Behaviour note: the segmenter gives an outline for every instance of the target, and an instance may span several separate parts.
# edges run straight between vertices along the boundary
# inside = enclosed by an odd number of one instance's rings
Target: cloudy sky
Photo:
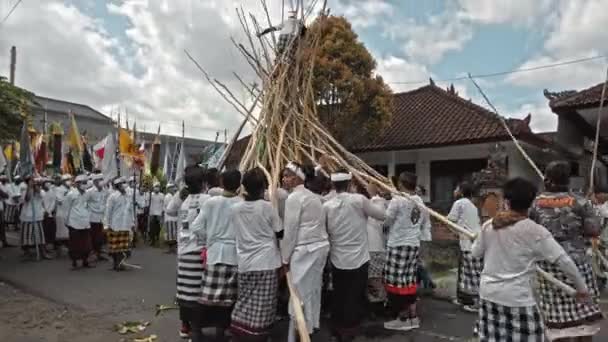
[[[231,44],[229,37],[242,38],[234,8],[238,6],[260,16],[260,0],[23,0],[17,9],[0,27],[0,71],[0,75],[8,75],[10,45],[18,48],[17,84],[38,94],[90,105],[108,115],[128,111],[130,120],[137,119],[138,128],[155,129],[161,120],[164,133],[179,133],[182,119],[186,120],[186,136],[213,139],[216,130],[234,131],[240,119],[239,115],[212,90],[182,51],[187,48],[212,75],[232,86],[238,96],[245,98],[245,92],[232,81],[232,72],[236,72],[253,82],[248,66]],[[608,0],[393,0],[327,0],[333,14],[345,15],[378,62],[378,71],[396,92],[427,85],[429,76],[439,80],[456,78],[468,74],[485,74],[549,64],[608,54],[608,30],[602,29],[608,21]],[[555,130],[556,122],[542,94],[543,89],[558,90],[585,88],[603,81],[606,62],[603,58],[565,66],[485,78],[479,82],[501,113],[507,116],[523,117],[532,112],[532,127],[538,131]],[[456,81],[455,85],[462,96],[483,105],[481,98],[469,81]],[[267,0],[275,23],[280,21],[281,0]],[[0,0],[0,20],[6,15],[16,0]],[[436,82],[445,88],[450,82]]]

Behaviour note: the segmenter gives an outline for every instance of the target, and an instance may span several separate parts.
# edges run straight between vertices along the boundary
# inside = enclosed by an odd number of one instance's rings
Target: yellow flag
[[[20,152],[20,146],[19,142],[15,142],[12,144],[10,144],[5,147],[4,152],[5,157],[6,155],[7,160],[17,160]],[[13,152],[13,144],[15,148]]]
[[[83,145],[79,131],[73,113],[71,116],[71,123],[68,134],[68,143],[72,156],[74,167],[77,169],[80,169],[81,153],[83,150]]]
[[[119,130],[119,150],[121,154],[126,155],[131,155],[132,153],[133,141],[130,134],[129,134],[128,130],[121,128]]]
[[[72,151],[82,152],[83,148],[83,144],[81,138],[74,116],[75,115],[71,115],[71,123],[70,128],[68,134],[68,143]]]

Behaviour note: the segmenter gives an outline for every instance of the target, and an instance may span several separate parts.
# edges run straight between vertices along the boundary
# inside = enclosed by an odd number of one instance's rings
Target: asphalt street
[[[99,263],[96,268],[74,271],[70,270],[70,263],[66,257],[41,262],[21,261],[19,248],[0,249],[0,280],[44,299],[70,306],[100,318],[100,326],[107,326],[109,341],[121,340],[112,330],[114,324],[129,320],[142,320],[151,322],[145,333],[158,335],[160,341],[181,341],[177,333],[179,325],[178,312],[173,310],[155,317],[155,304],[172,304],[175,292],[175,255],[167,254],[161,249],[141,247],[134,250],[130,263],[139,265],[143,268],[118,273],[111,271],[109,263]],[[414,341],[418,342],[443,341],[466,341],[470,339],[475,315],[463,312],[447,301],[423,298],[420,303],[422,328],[414,332],[400,333],[384,330],[381,321],[366,321],[362,336],[356,341]],[[276,326],[273,341],[286,341],[286,322],[281,322]],[[314,336],[314,341],[329,341],[327,328]],[[598,341],[608,340],[608,324]]]

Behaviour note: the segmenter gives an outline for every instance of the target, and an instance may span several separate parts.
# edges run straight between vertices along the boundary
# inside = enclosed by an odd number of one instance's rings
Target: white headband
[[[331,176],[331,181],[333,182],[337,182],[348,181],[352,179],[352,174],[350,173],[332,173]]]
[[[291,162],[289,162],[286,167],[286,168],[294,173],[301,179],[304,181],[306,178],[305,174],[303,172],[300,167],[295,164]]]

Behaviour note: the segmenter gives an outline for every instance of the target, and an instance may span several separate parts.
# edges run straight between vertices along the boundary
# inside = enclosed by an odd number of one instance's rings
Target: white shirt
[[[20,220],[23,222],[33,222],[42,221],[44,216],[43,198],[41,193],[36,193],[27,201],[25,201],[25,194],[23,197],[24,204],[23,205],[20,216]]]
[[[164,213],[164,217],[165,221],[170,222],[176,222],[178,217],[177,216],[177,212],[173,212],[169,213],[169,208],[171,203],[173,199],[173,195],[169,193],[168,192],[165,196],[164,201],[164,209],[163,207]],[[179,196],[177,195],[175,195],[175,196]]]
[[[385,236],[383,232],[383,220],[378,220],[373,217],[369,216],[367,222],[367,229],[369,252],[381,252],[385,251],[386,241]],[[371,198],[371,202],[375,205],[382,208],[384,210],[386,210],[388,204],[387,200],[377,195]]]
[[[87,194],[89,199],[88,203],[90,212],[90,222],[97,223],[101,223],[103,220],[108,194],[105,189],[99,190],[95,186],[87,190]]]
[[[135,196],[135,199],[137,208],[136,210],[137,214],[142,214],[144,213],[144,209],[148,207],[149,205],[149,193],[142,193],[138,191]]]
[[[411,246],[416,247],[420,247],[420,241],[421,231],[431,224],[427,211],[420,208],[419,206],[424,204],[421,198],[417,195],[410,195],[410,199],[400,196],[394,196],[388,205],[385,222],[384,224],[389,227],[389,231],[387,243],[387,247]]]
[[[78,189],[72,189],[66,197],[65,201],[68,207],[68,213],[66,221],[66,225],[71,228],[79,230],[84,229],[90,229],[90,212],[88,206],[89,196],[87,192],[82,193],[82,195]]]
[[[206,246],[206,240],[205,231],[199,221],[197,221],[203,205],[210,197],[209,195],[200,193],[198,194],[190,194],[182,203],[179,195],[175,195],[169,207],[174,207],[177,203],[181,203],[181,206],[179,210],[179,219],[181,223],[181,227],[178,238],[178,254],[183,254],[195,251],[200,251]]]
[[[331,248],[330,249],[330,260],[335,268],[349,270],[359,268],[365,263],[370,260],[367,230],[367,225],[368,217],[373,217],[379,220],[384,220],[385,216],[383,208],[374,206],[371,201],[361,194],[343,192],[338,194],[323,205],[325,212],[327,223],[327,231]]]
[[[245,272],[271,270],[278,269],[281,265],[281,257],[276,237],[276,233],[282,230],[282,225],[276,209],[272,207],[270,203],[263,200],[255,201],[244,201],[234,204],[232,208],[232,224],[235,230],[237,254],[238,258],[238,272],[242,273]]]
[[[467,229],[475,234],[479,233],[481,226],[478,209],[468,198],[462,198],[455,201],[447,217],[451,221]],[[460,236],[460,247],[462,251],[471,251],[472,241],[465,236]]]
[[[130,231],[135,224],[132,199],[126,192],[124,195],[119,191],[115,191],[107,198],[106,209],[104,219],[104,224],[114,231]]]
[[[320,198],[302,185],[298,185],[289,196],[286,201],[285,206],[284,237],[282,243],[282,259],[284,264],[289,264],[291,257],[296,246],[310,245],[311,250],[329,245],[323,208]]]
[[[19,204],[23,204],[24,202],[24,198],[25,194],[27,191],[28,187],[27,183],[23,182],[21,182],[18,186],[20,198],[19,199]]]
[[[553,239],[551,234],[548,230],[529,219],[525,219],[510,226],[499,229],[493,229],[490,221],[485,225],[472,247],[473,256],[484,258],[484,268],[482,272],[480,286],[480,297],[485,300],[491,301],[505,306],[514,307],[532,306],[536,305],[532,289],[536,266],[536,262],[544,260],[553,263],[558,260],[560,256],[566,253],[560,245]]]
[[[151,195],[150,202],[150,215],[155,216],[162,216],[164,209],[164,199],[165,195],[161,193],[157,193],[153,192]]]
[[[49,190],[45,191],[42,192],[43,203],[45,212],[47,213],[49,217],[53,217],[57,205],[56,194],[53,186]]]
[[[7,194],[9,196],[8,198],[4,200],[5,204],[14,206],[15,205],[19,204],[19,199],[16,197],[20,197],[21,195],[20,191],[18,186],[11,182],[7,182],[4,186],[4,190]]]
[[[217,196],[221,196],[222,195],[224,190],[220,187],[213,187],[207,191],[207,194],[213,197]]]
[[[67,207],[65,203],[64,204],[64,200],[66,196],[70,190],[71,189],[63,185],[62,185],[55,187],[53,190],[55,191],[57,207],[56,208],[56,216],[63,218],[66,218],[68,213],[67,212]]]
[[[216,196],[207,200],[203,205],[200,215],[197,220],[206,234],[207,258],[207,264],[212,265],[218,264],[237,265],[238,263],[236,252],[236,240],[235,229],[232,219],[232,207],[243,200],[241,197],[237,196],[232,197]]]

